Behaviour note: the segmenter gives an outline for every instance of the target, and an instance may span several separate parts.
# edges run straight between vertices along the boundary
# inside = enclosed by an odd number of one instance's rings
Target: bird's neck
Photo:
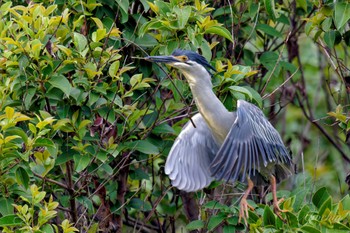
[[[188,77],[189,75],[185,73],[185,77],[189,83],[192,93],[194,99],[197,107],[200,113],[206,121],[214,136],[214,137],[219,144],[222,144],[228,133],[234,121],[233,114],[228,111],[215,94],[212,89],[212,84],[208,73],[208,77],[203,77],[200,79],[196,78]]]

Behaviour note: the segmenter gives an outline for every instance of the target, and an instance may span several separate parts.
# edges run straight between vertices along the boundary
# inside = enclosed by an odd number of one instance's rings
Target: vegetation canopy
[[[350,4],[346,1],[295,1],[252,0],[246,1],[154,0],[20,1],[1,0],[0,6],[0,231],[5,232],[184,232],[189,231],[212,232],[350,232],[349,161],[349,146],[350,62],[349,57],[350,35]],[[185,193],[173,188],[164,172],[164,163],[174,140],[190,117],[197,112],[188,85],[177,71],[139,59],[149,55],[168,55],[178,48],[196,51],[203,55],[216,70],[212,78],[215,93],[230,111],[235,111],[237,99],[244,99],[259,106],[281,134],[283,140],[293,154],[298,174],[280,184],[278,196],[284,198],[282,205],[284,222],[273,213],[267,187],[256,188],[248,203],[256,209],[249,212],[248,224],[238,223],[238,202],[245,187],[242,183],[230,184],[214,182],[205,190],[194,193]]]

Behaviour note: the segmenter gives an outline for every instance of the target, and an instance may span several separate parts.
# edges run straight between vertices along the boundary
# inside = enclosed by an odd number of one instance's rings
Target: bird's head
[[[144,59],[152,62],[156,62],[168,64],[170,66],[178,69],[185,75],[189,82],[195,81],[197,78],[204,77],[210,77],[210,70],[215,71],[215,68],[211,66],[205,58],[201,55],[195,52],[187,50],[183,50],[177,49],[171,55],[167,56],[149,56]]]

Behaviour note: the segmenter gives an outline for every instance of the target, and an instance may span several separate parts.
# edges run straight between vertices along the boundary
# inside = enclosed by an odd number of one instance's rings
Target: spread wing
[[[267,167],[269,163],[278,164],[278,169],[282,169],[284,177],[291,175],[292,160],[279,134],[276,130],[265,117],[262,111],[254,105],[242,100],[238,100],[237,117],[228,134],[224,142],[213,160],[211,164],[211,173],[215,178],[219,180],[223,179],[234,183],[237,179],[244,183],[246,176],[250,177],[255,176],[256,171],[264,170],[264,173],[270,172]]]
[[[196,127],[193,126],[191,122],[187,123],[175,141],[168,156],[165,166],[165,172],[172,181],[172,185],[178,188],[178,189],[190,192],[199,190],[209,185],[214,179],[211,175],[210,168],[210,164],[219,148],[215,142],[211,132],[201,115],[198,112],[192,119]]]

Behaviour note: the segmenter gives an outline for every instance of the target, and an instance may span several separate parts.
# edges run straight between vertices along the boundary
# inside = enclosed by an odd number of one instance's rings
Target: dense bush
[[[3,232],[106,232],[111,231],[174,232],[180,230],[224,231],[279,232],[350,232],[350,200],[344,180],[350,161],[348,144],[349,122],[347,111],[349,103],[349,34],[350,4],[346,2],[320,1],[276,1],[271,0],[223,2],[219,1],[147,1],[141,0],[121,1],[101,0],[75,1],[54,1],[0,1],[0,12],[0,227]],[[286,199],[282,205],[285,223],[274,215],[269,206],[271,196],[263,188],[255,190],[251,203],[256,209],[249,213],[248,226],[238,223],[237,204],[244,188],[242,184],[227,185],[216,182],[202,192],[187,194],[172,188],[163,170],[163,165],[174,139],[190,116],[196,112],[188,86],[177,72],[139,59],[149,54],[169,54],[176,48],[196,50],[205,56],[217,70],[213,77],[214,90],[228,109],[235,110],[236,99],[246,99],[261,107],[278,130],[293,153],[299,174],[284,182],[278,194]]]

